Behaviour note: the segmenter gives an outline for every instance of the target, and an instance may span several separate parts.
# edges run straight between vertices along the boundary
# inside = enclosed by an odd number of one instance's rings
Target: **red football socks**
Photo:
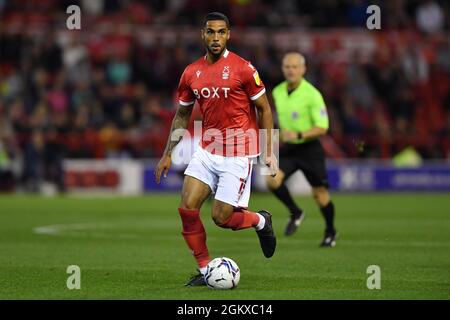
[[[240,208],[235,208],[230,218],[220,226],[224,228],[229,228],[233,230],[237,230],[246,229],[251,227],[255,227],[258,225],[260,217],[257,213]]]
[[[183,229],[182,234],[188,246],[191,250],[200,268],[206,267],[210,260],[208,249],[206,245],[206,233],[203,225],[200,218],[200,210],[191,210],[179,208],[178,210],[182,221]]]

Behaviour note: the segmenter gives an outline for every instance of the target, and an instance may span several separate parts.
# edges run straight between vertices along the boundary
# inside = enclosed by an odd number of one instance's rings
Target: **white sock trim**
[[[200,273],[203,275],[205,275],[207,270],[207,267],[201,267],[203,268],[199,268]]]
[[[265,224],[265,220],[264,216],[260,215],[262,214],[256,213],[259,217],[259,221],[258,223],[255,227],[256,230],[258,231],[263,229]]]

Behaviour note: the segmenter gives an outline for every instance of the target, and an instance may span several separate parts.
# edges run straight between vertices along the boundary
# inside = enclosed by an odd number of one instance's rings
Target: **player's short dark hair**
[[[203,26],[206,26],[207,21],[214,20],[221,20],[226,22],[227,29],[228,28],[230,28],[230,25],[228,17],[226,15],[219,12],[210,12],[212,13],[208,13],[204,18],[203,22]]]

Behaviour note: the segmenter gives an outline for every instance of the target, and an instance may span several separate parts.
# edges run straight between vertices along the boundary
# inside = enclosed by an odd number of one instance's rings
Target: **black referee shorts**
[[[321,144],[317,139],[312,141],[300,144],[284,144],[279,151],[279,166],[285,175],[285,180],[289,178],[292,174],[298,170],[301,170],[312,187],[329,187],[325,162],[325,155]]]

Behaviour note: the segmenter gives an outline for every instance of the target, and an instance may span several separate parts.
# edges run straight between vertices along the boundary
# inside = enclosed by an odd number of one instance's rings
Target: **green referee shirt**
[[[288,86],[287,81],[282,82],[273,89],[272,94],[274,100],[279,122],[279,126],[281,130],[287,130],[299,132],[307,131],[313,127],[318,127],[328,129],[329,123],[326,107],[321,93],[309,82],[305,79],[302,79],[299,86],[288,95]],[[303,139],[292,142],[293,143],[302,143],[306,141]]]

